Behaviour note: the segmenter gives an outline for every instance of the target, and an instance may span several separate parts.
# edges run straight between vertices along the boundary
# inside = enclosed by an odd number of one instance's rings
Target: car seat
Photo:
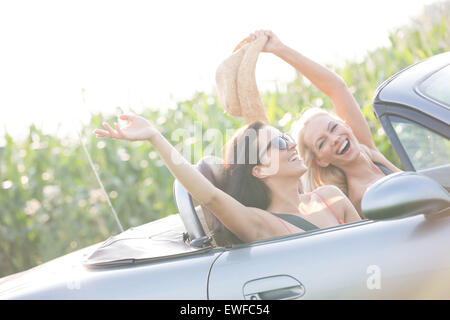
[[[175,180],[173,189],[175,201],[181,218],[187,230],[187,236],[191,246],[198,247],[205,247],[210,245],[222,247],[229,247],[235,244],[243,243],[240,239],[224,226],[210,210],[200,203],[195,200],[191,196],[178,180]],[[224,174],[223,159],[212,156],[208,156],[203,158],[196,164],[196,168],[215,186],[221,189]]]

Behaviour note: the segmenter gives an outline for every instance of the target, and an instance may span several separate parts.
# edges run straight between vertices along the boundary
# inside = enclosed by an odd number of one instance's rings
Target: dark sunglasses
[[[288,148],[289,144],[295,144],[295,142],[293,138],[289,135],[285,133],[284,133],[280,136],[276,137],[272,139],[268,146],[266,150],[272,146],[273,145],[280,150],[285,150]]]
[[[291,144],[295,144],[295,142],[293,138],[289,135],[285,133],[284,133],[280,136],[274,137],[268,144],[264,151],[261,153],[260,157],[262,157],[272,146],[278,149],[279,150],[284,150],[288,149],[290,143]]]

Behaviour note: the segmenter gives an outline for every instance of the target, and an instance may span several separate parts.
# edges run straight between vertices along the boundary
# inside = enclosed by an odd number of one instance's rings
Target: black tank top
[[[287,214],[271,213],[278,217],[291,224],[305,231],[316,230],[314,229],[319,229],[318,227],[304,219],[296,215],[292,214]]]

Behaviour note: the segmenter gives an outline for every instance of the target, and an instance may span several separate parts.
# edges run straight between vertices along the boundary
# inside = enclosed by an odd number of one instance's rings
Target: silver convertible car
[[[26,271],[0,279],[0,299],[141,299],[226,300],[247,299],[251,300],[300,299],[450,299],[450,51],[415,64],[391,77],[377,89],[373,103],[374,111],[385,130],[405,170],[381,179],[367,190],[362,201],[362,210],[368,219],[334,227],[243,244],[205,208],[197,204],[176,180],[174,186],[174,196],[179,213],[125,231],[105,241],[53,260]],[[208,157],[197,164],[198,169],[216,185],[220,183],[220,166]]]

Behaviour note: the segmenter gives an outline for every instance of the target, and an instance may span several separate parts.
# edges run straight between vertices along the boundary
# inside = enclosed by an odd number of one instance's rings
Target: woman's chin
[[[300,177],[304,174],[305,174],[308,168],[306,166],[302,161],[301,165],[300,163],[297,170],[299,177]]]

